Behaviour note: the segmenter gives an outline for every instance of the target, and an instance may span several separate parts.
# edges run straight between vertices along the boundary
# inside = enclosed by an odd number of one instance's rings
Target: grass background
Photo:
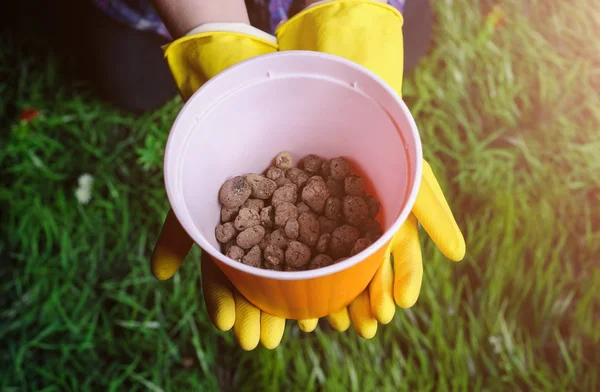
[[[399,311],[391,324],[380,328],[374,340],[364,341],[352,331],[340,334],[321,324],[315,333],[303,334],[290,322],[280,348],[246,353],[236,347],[232,334],[217,332],[206,315],[199,283],[198,252],[195,248],[180,272],[169,282],[155,282],[149,271],[149,255],[168,206],[162,182],[161,163],[166,134],[182,102],[176,99],[159,111],[134,118],[93,99],[83,85],[68,78],[67,60],[48,49],[43,35],[27,34],[28,28],[5,33],[0,46],[0,167],[1,179],[0,292],[0,391],[141,390],[420,390],[598,390],[600,386],[600,60],[600,3],[593,0],[476,1],[449,0],[435,2],[434,48],[418,69],[406,77],[405,96],[421,130],[425,153],[442,183],[469,246],[465,260],[458,265],[445,261],[429,239],[423,236],[425,277],[421,297],[413,310]],[[84,206],[74,197],[78,178],[86,172],[94,177],[91,202]],[[31,122],[18,121],[18,114],[25,107],[39,108],[43,115]]]

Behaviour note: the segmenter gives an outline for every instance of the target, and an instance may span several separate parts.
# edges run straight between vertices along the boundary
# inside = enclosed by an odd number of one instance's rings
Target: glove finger
[[[412,210],[415,215],[424,228],[440,250],[446,257],[454,261],[459,261],[463,259],[466,249],[465,240],[458,226],[440,186],[429,164],[423,159],[423,172],[421,184],[417,198]]]
[[[235,302],[230,282],[207,253],[202,252],[201,271],[201,278],[204,300],[210,317],[215,327],[222,331],[228,331],[233,327],[236,317]]]
[[[314,319],[298,320],[298,324],[301,330],[305,332],[309,333],[315,330],[318,323],[318,319],[316,318]]]
[[[347,306],[340,311],[329,315],[328,314],[327,319],[332,328],[340,332],[346,331],[350,326],[350,319]]]
[[[260,341],[264,347],[270,350],[276,348],[280,343],[282,339],[284,333],[285,327],[285,319],[280,317],[274,316],[263,311],[261,314],[260,337]]]
[[[257,347],[260,339],[261,315],[261,311],[249,302],[236,290],[234,290],[235,308],[236,316],[234,326],[233,325],[234,334],[239,345],[243,350],[250,351]]]
[[[365,339],[370,339],[375,336],[377,329],[377,321],[373,315],[371,309],[368,290],[364,290],[349,306],[349,314],[353,325],[358,334]]]
[[[403,308],[411,308],[417,300],[420,292],[423,272],[421,248],[418,236],[418,223],[416,217],[411,213],[407,220],[395,236],[393,240],[391,250],[394,260],[394,298],[397,305]]]
[[[187,255],[193,244],[193,240],[188,235],[180,224],[172,210],[171,209],[168,213],[153,251],[151,259],[151,269],[153,276],[160,280],[166,280],[173,276]]]
[[[393,319],[396,308],[393,297],[393,270],[390,258],[390,252],[388,251],[384,260],[369,285],[369,294],[372,314],[381,324],[387,324]]]

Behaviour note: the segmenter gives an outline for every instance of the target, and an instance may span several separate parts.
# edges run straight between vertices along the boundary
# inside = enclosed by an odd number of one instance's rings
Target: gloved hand
[[[223,70],[243,60],[264,54],[275,52],[277,48],[275,38],[247,25],[228,24],[206,24],[194,30],[184,37],[165,47],[165,58],[170,68],[183,99],[187,100],[205,82]],[[202,252],[201,275],[203,292],[206,305],[213,324],[222,331],[233,329],[239,345],[246,350],[253,350],[261,342],[264,347],[271,349],[279,345],[284,332],[285,320],[261,311],[239,294],[209,256]],[[153,276],[161,280],[168,279],[174,275],[193,244],[192,240],[183,229],[172,211],[169,211],[154,250],[151,262]],[[318,319],[298,321],[300,328],[308,333],[315,329]]]
[[[328,317],[330,324],[336,329],[342,331],[348,328],[351,322],[361,337],[370,338],[375,335],[378,321],[384,324],[391,322],[395,312],[395,303],[402,308],[410,308],[416,301],[420,292],[423,270],[417,223],[420,222],[443,254],[451,260],[460,261],[465,255],[465,241],[439,185],[428,163],[424,161],[421,186],[412,213],[390,243],[388,256],[384,261],[366,290],[347,309]],[[394,8],[382,3],[365,0],[341,0],[320,2],[306,9],[278,28],[276,34],[280,50],[309,50],[325,52],[349,59],[371,70],[385,81],[401,96],[403,73],[403,56],[402,15]]]

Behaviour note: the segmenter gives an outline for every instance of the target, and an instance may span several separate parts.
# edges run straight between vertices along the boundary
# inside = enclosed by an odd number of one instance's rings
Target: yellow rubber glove
[[[207,31],[199,34],[183,37],[164,48],[164,54],[183,99],[187,100],[203,84],[218,73],[239,62],[260,55],[275,52],[278,46],[264,37],[264,33],[255,31],[248,34],[242,31]],[[261,311],[239,294],[209,256],[202,252],[201,273],[203,293],[208,312],[214,325],[220,330],[227,331],[233,328],[237,343],[245,350],[252,350],[261,342],[264,347],[272,349],[279,345],[285,329],[285,320]],[[167,216],[153,252],[151,261],[152,273],[157,279],[166,280],[173,276],[194,244],[171,210]],[[315,330],[318,319],[298,321],[300,328],[306,332]],[[234,26],[236,30],[253,30],[250,26],[239,28]],[[215,28],[219,26],[209,26]]]
[[[416,202],[410,216],[392,240],[388,254],[369,286],[348,308],[327,317],[333,328],[342,331],[348,329],[350,321],[361,337],[370,338],[376,334],[378,322],[385,324],[391,321],[395,313],[395,304],[407,309],[415,303],[419,295],[423,272],[421,251],[418,234],[419,221],[444,255],[455,262],[461,260],[465,253],[465,242],[441,189],[428,163],[424,161],[422,181]],[[385,81],[401,96],[403,72],[403,54],[402,16],[396,9],[386,4],[365,0],[339,0],[319,3],[306,9],[279,27],[276,32],[280,50],[311,50],[325,52],[349,59],[371,70]]]

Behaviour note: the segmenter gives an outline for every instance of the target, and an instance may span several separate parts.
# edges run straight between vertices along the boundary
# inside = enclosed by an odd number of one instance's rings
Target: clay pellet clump
[[[236,236],[237,232],[235,226],[231,222],[227,222],[216,227],[215,234],[216,238],[220,243],[224,244],[230,241]]]
[[[274,223],[274,216],[275,208],[272,206],[268,206],[263,208],[260,210],[260,224],[267,229],[271,229],[273,227]]]
[[[307,182],[309,178],[308,174],[302,170],[297,168],[290,168],[286,173],[286,178],[292,181],[298,188],[302,188]]]
[[[347,257],[354,246],[356,242],[360,237],[360,231],[356,228],[352,226],[348,225],[344,225],[337,228],[333,232],[331,238],[330,248],[331,252],[331,256],[336,259],[343,257]]]
[[[361,252],[370,246],[372,243],[371,241],[365,238],[362,238],[357,240],[352,249],[350,253],[351,257]]]
[[[365,194],[364,186],[362,178],[357,176],[347,176],[344,181],[344,190],[346,195],[353,196],[358,196],[363,197]]]
[[[237,245],[242,249],[247,250],[258,244],[262,240],[266,233],[266,231],[263,226],[258,225],[247,229],[238,234],[236,241]]]
[[[324,178],[327,178],[331,176],[331,160],[327,160],[323,162],[321,168],[321,173]]]
[[[264,253],[264,258],[265,264],[272,266],[278,266],[283,264],[285,255],[283,249],[273,245],[270,245],[265,248]]]
[[[335,180],[334,178],[330,177],[329,177],[326,182],[330,196],[340,198],[340,199],[344,197],[345,195],[344,186],[344,182],[339,180]]]
[[[248,208],[256,211],[257,213],[261,211],[261,210],[265,205],[265,201],[260,199],[255,199],[249,198],[242,206],[242,208]]]
[[[320,254],[316,256],[310,261],[308,268],[311,269],[316,269],[325,267],[333,264],[334,260],[329,256],[325,254]]]
[[[320,227],[322,233],[327,233],[331,234],[339,225],[337,221],[330,219],[324,216],[320,216],[317,218],[319,223]]]
[[[290,183],[283,186],[274,191],[271,203],[274,207],[284,203],[292,203],[292,204],[296,203],[297,198],[298,188],[296,184]]]
[[[299,227],[299,231],[298,240],[303,243],[310,247],[314,247],[315,246],[320,235],[320,225],[318,221],[312,214],[308,213],[302,213],[298,218]]]
[[[261,267],[262,263],[262,252],[258,245],[255,245],[247,252],[245,256],[242,257],[242,263],[253,267]]]
[[[380,203],[376,199],[369,195],[366,199],[367,207],[368,205],[369,215],[371,218],[375,218],[379,213],[380,207]]]
[[[278,188],[280,188],[288,184],[293,184],[293,183],[290,179],[283,177],[281,177],[276,180],[275,181],[276,184]]]
[[[283,230],[282,229],[278,229],[270,233],[268,241],[269,244],[285,250],[287,247],[289,242]]]
[[[225,207],[232,208],[240,207],[250,196],[252,192],[252,188],[246,179],[240,175],[227,181],[221,188],[219,192],[219,200]]]
[[[274,221],[274,227],[279,228],[283,228],[289,219],[297,219],[299,214],[298,215],[298,210],[296,206],[291,203],[288,202],[277,205],[275,208]]]
[[[272,166],[268,168],[266,173],[266,177],[271,180],[276,181],[279,179],[284,177],[284,171],[278,167]]]
[[[328,218],[337,221],[341,220],[344,217],[343,212],[343,205],[342,200],[336,197],[331,197],[327,199],[324,210],[324,215]]]
[[[306,245],[300,242],[296,241],[291,241],[285,253],[285,261],[287,266],[294,268],[302,268],[306,266],[309,262],[311,258],[311,253],[310,248]]]
[[[326,202],[329,197],[329,191],[327,186],[325,182],[322,177],[318,176],[314,176],[307,181],[306,185],[302,191],[302,199],[314,212],[319,214],[322,213]]]
[[[269,179],[262,175],[256,174],[247,174],[246,179],[252,188],[251,196],[255,198],[264,200],[270,198],[277,187],[276,183],[273,180]]]
[[[359,226],[364,220],[368,218],[369,214],[368,207],[364,199],[360,197],[356,196],[346,196],[343,201],[343,213],[345,218],[348,223],[354,226]]]
[[[298,237],[299,233],[299,227],[300,229],[299,223],[297,219],[289,219],[286,223],[284,229],[285,234],[288,238],[292,239],[296,239]]]
[[[239,211],[240,207],[229,208],[227,207],[222,207],[221,212],[221,222],[224,223],[232,221],[237,215]]]
[[[243,249],[235,245],[232,245],[226,253],[227,256],[232,259],[236,261],[241,261],[245,254]]]
[[[248,208],[241,208],[239,213],[234,222],[235,229],[239,231],[243,231],[251,227],[259,225],[261,222],[260,216],[257,210],[252,209]]]
[[[292,168],[293,166],[293,160],[292,155],[288,152],[281,152],[276,156],[275,161],[275,163],[276,167],[283,170],[287,170]]]
[[[321,169],[323,163],[323,159],[313,154],[310,154],[305,158],[303,162],[303,166],[305,171],[313,174],[318,174]]]
[[[317,242],[316,247],[316,251],[319,253],[327,253],[329,249],[329,245],[331,237],[331,234],[327,233],[325,233],[320,236]]]
[[[380,209],[379,201],[365,193],[363,178],[352,174],[349,163],[343,157],[326,160],[316,155],[308,155],[301,162],[302,169],[294,166],[291,153],[281,152],[264,174],[252,173],[230,179],[219,189],[219,199],[222,203],[220,224],[215,229],[215,237],[221,244],[222,252],[231,258],[248,265],[276,271],[299,271],[326,267],[359,253],[382,236],[382,226],[375,219]]]
[[[339,180],[344,180],[351,172],[350,165],[345,159],[340,157],[341,158],[335,158],[331,160],[331,175],[334,179]]]
[[[303,202],[301,202],[296,205],[300,214],[309,212],[313,212],[312,211],[309,206],[305,203]]]

